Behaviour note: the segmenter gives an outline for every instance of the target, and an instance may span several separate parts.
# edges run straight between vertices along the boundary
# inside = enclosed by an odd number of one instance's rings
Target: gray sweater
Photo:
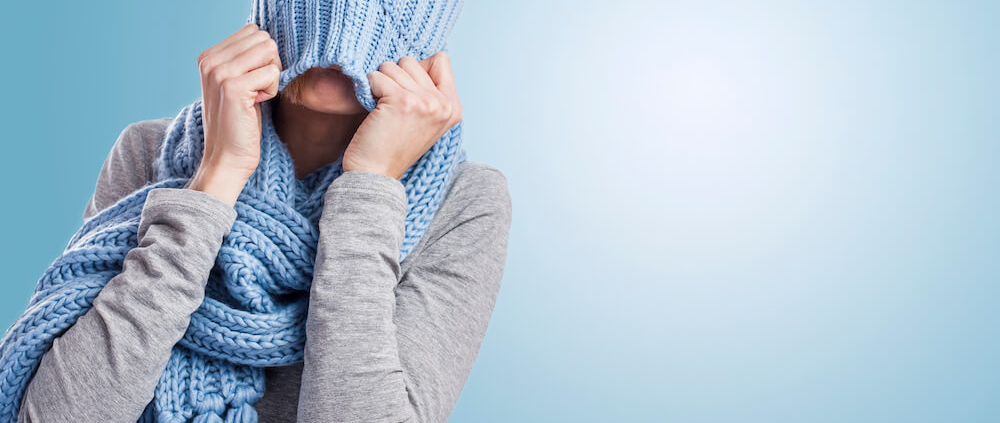
[[[255,405],[261,422],[445,422],[453,410],[479,351],[501,285],[512,213],[506,178],[497,168],[467,160],[458,166],[441,205],[423,238],[405,260],[397,262],[404,235],[406,198],[403,183],[383,174],[351,171],[335,179],[326,192],[306,326],[307,340],[303,364],[266,368],[266,393]],[[142,210],[137,246],[127,253],[121,273],[112,278],[96,298],[91,309],[57,339],[43,357],[23,397],[18,422],[135,422],[149,401],[174,344],[183,336],[192,315],[204,298],[204,289],[216,256],[237,215],[234,208],[207,193],[183,188],[159,188],[150,192]],[[128,124],[114,144],[97,178],[96,189],[83,215],[85,220],[156,178],[154,163],[170,117]]]

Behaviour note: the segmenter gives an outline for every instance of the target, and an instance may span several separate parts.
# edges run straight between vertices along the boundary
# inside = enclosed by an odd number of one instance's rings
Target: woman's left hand
[[[378,70],[367,75],[378,103],[359,126],[347,148],[342,162],[344,171],[364,171],[382,173],[399,180],[408,168],[416,162],[440,137],[461,120],[461,107],[457,94],[449,58],[446,52],[439,52],[419,62],[412,56],[402,57],[397,64],[390,61],[383,62]]]

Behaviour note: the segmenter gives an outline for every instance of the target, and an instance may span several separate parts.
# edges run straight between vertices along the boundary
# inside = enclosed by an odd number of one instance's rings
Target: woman
[[[361,81],[351,61],[328,65],[307,55],[282,54],[297,48],[283,31],[282,21],[301,31],[302,20],[321,23],[324,29],[341,23],[328,1],[306,14],[330,20],[283,17],[272,2],[255,2],[250,23],[198,56],[202,83],[201,122],[204,146],[197,168],[183,186],[146,190],[133,247],[121,261],[121,269],[100,290],[89,309],[55,337],[40,359],[14,412],[20,422],[79,421],[95,422],[174,421],[378,421],[445,422],[449,417],[477,355],[500,287],[512,210],[505,176],[494,167],[466,160],[455,163],[431,220],[403,260],[396,259],[409,234],[410,190],[402,182],[453,130],[462,117],[447,54],[441,51],[420,61],[410,55],[382,62]],[[276,310],[299,299],[302,293],[280,283],[247,285],[244,293],[229,282],[220,286],[234,263],[248,265],[261,257],[222,262],[221,256],[239,253],[232,236],[246,215],[265,209],[248,207],[260,176],[273,168],[262,150],[271,126],[294,163],[295,180],[287,186],[306,187],[319,183],[317,175],[337,175],[321,194],[323,207],[315,210],[318,236],[308,292],[304,350],[298,363],[287,355],[268,358],[260,373],[239,373],[223,356],[203,357],[195,345],[179,354],[178,342],[187,340],[195,325],[192,314],[205,308],[206,292],[255,310]],[[85,211],[85,226],[138,196],[169,171],[162,154],[181,154],[168,143],[182,126],[177,118],[162,118],[129,124],[112,148],[97,179],[97,187]],[[277,269],[270,268],[257,278],[280,280]],[[240,343],[240,334],[228,334],[214,341]],[[282,56],[295,61],[293,70],[282,66]],[[362,102],[377,98],[378,106],[370,110]],[[394,23],[393,9],[387,6],[384,17]],[[10,329],[6,338],[25,331]]]

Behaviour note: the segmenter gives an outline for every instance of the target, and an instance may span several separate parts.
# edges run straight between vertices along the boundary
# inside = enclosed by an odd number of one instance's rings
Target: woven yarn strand
[[[331,182],[344,173],[339,159],[297,180],[287,146],[279,139],[273,125],[271,101],[262,102],[261,160],[234,206],[237,218],[222,244],[208,278],[203,301],[191,317],[187,331],[173,349],[150,402],[136,420],[140,422],[257,422],[257,412],[252,405],[264,394],[264,367],[302,363],[305,340],[305,321],[325,193]],[[38,280],[27,309],[0,339],[0,423],[16,422],[25,388],[51,343],[93,306],[93,301],[111,278],[120,273],[127,251],[136,247],[140,216],[150,191],[160,188],[183,188],[197,169],[204,148],[201,97],[180,110],[167,129],[155,166],[157,179],[89,218],[71,238],[62,254],[54,260]],[[413,55],[418,61],[446,48],[446,38],[462,6],[462,1],[394,0],[374,1],[354,0],[254,0],[247,20],[268,31],[277,42],[284,69],[279,77],[280,88],[310,67],[337,65],[356,82],[356,98],[370,112],[376,105],[366,76],[384,61]],[[435,142],[401,177],[407,200],[404,241],[398,257],[401,263],[417,245],[435,215],[457,165],[466,159],[460,121]]]

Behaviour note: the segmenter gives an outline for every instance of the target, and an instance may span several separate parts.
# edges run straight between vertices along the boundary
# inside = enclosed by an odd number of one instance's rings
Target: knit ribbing
[[[261,161],[235,203],[237,218],[223,242],[206,284],[205,299],[192,316],[186,333],[173,349],[150,404],[140,418],[140,422],[256,422],[258,416],[252,405],[264,394],[264,367],[302,363],[309,292],[326,189],[343,171],[340,158],[297,180],[288,147],[277,137],[272,118],[271,100],[262,103]],[[54,340],[92,306],[95,297],[111,278],[121,272],[127,251],[137,246],[141,212],[150,189],[184,187],[199,166],[204,146],[201,98],[181,110],[167,130],[156,165],[157,181],[134,192],[87,220],[40,278],[27,310],[6,332],[0,344],[0,423],[16,421],[23,394],[30,378]],[[337,64],[356,82],[356,97],[370,111],[376,106],[366,76],[386,60],[396,61],[407,54],[421,60],[444,48],[444,41],[461,7],[461,0],[434,1],[424,0],[254,0],[248,22],[255,22],[278,42],[281,59],[286,66],[279,78],[281,87],[310,67]],[[407,199],[404,241],[398,259],[402,263],[420,240],[442,200],[455,167],[465,159],[460,122],[451,128],[401,176]]]
[[[342,0],[322,1],[254,0],[247,21],[269,32],[279,46],[279,56],[283,66],[279,81],[279,90],[284,88],[293,78],[311,67],[328,67],[337,63],[342,72],[354,81],[358,100],[368,110],[373,110],[376,105],[367,76],[385,61],[396,61],[403,56],[411,56],[421,61],[439,51],[447,51],[447,38],[463,6],[463,0]],[[336,19],[340,16],[350,16],[352,19]]]

